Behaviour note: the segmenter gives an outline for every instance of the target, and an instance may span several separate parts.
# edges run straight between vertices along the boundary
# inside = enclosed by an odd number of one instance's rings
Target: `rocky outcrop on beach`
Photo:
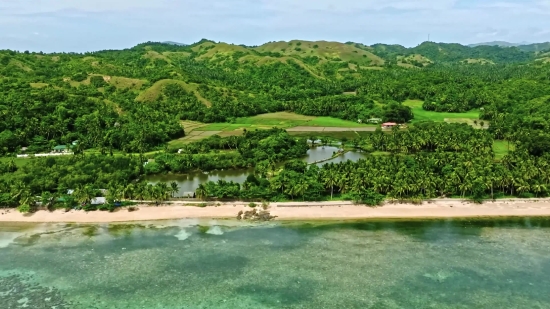
[[[239,220],[261,221],[269,221],[275,218],[276,218],[276,216],[272,216],[269,211],[266,210],[258,211],[255,209],[248,211],[239,211],[237,218]]]

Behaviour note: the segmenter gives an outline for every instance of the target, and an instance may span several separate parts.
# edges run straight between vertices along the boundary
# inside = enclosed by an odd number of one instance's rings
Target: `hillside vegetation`
[[[379,117],[384,121],[407,122],[414,117],[411,107],[401,103],[407,100],[417,100],[423,104],[414,111],[457,113],[474,112],[489,121],[500,113],[512,113],[519,105],[528,106],[534,100],[548,95],[548,51],[528,51],[515,47],[484,46],[470,47],[454,44],[426,42],[412,48],[395,45],[378,44],[371,46],[350,42],[304,41],[272,42],[252,47],[203,40],[189,46],[148,42],[123,50],[108,50],[79,54],[65,53],[45,54],[2,50],[0,56],[0,154],[15,153],[22,147],[29,147],[30,152],[47,151],[55,145],[79,141],[79,150],[91,148],[107,151],[122,150],[132,152],[142,152],[161,148],[169,141],[183,138],[186,133],[181,121],[208,123],[235,123],[240,118],[275,112],[291,112],[307,116],[332,117],[356,123]]]
[[[195,195],[201,199],[216,198],[259,200],[314,200],[338,197],[374,205],[387,198],[421,200],[426,198],[458,196],[479,200],[501,196],[537,197],[550,195],[550,68],[548,50],[490,46],[469,47],[460,45],[425,42],[411,49],[396,45],[300,41],[272,42],[252,47],[203,40],[189,46],[148,42],[123,50],[108,50],[79,54],[0,51],[0,166],[0,207],[19,207],[24,213],[36,209],[38,194],[41,204],[51,209],[81,207],[92,211],[90,200],[99,194],[98,188],[108,188],[109,210],[121,199],[150,199],[157,202],[168,199],[178,188],[177,183],[150,185],[142,180],[145,174],[178,173],[238,168],[256,168],[243,184],[220,180],[201,184]],[[365,156],[362,161],[309,166],[301,160],[319,137],[322,145],[329,143],[321,127],[343,127],[338,145],[345,149],[360,149]],[[16,153],[50,152],[55,145],[67,145],[76,155],[55,157],[15,158]],[[320,128],[294,136],[284,130],[292,126]],[[386,131],[375,124],[378,120],[406,124]],[[74,195],[66,196],[67,189],[74,189]]]

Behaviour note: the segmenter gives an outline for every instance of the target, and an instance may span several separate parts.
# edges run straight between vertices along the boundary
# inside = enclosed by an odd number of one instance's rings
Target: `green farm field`
[[[289,128],[299,126],[326,127],[347,127],[351,128],[360,127],[367,127],[372,125],[359,124],[355,122],[343,120],[331,117],[317,117],[307,116],[286,112],[277,112],[248,117],[237,118],[234,123],[217,123],[206,125],[195,130],[206,131],[230,131],[242,129],[268,129],[273,127],[284,128]]]
[[[493,143],[493,150],[495,154],[495,159],[499,160],[501,159],[511,151],[515,150],[515,148],[514,144],[503,140],[495,140]]]
[[[293,131],[295,132],[289,132],[290,135],[298,137],[308,138],[314,137],[317,139],[340,140],[344,138],[351,140],[372,134],[372,132],[360,132],[362,131],[356,132],[352,131],[330,132],[303,132],[297,131],[299,132]]]
[[[27,158],[6,157],[0,157],[0,162],[5,163],[9,163],[12,159],[18,168],[19,168],[27,164],[31,159]]]
[[[411,107],[414,115],[413,123],[415,122],[431,120],[431,121],[462,122],[468,122],[479,119],[479,111],[475,110],[470,111],[465,113],[451,113],[441,112],[427,111],[422,108],[423,101],[417,100],[406,100],[403,104],[407,106]]]

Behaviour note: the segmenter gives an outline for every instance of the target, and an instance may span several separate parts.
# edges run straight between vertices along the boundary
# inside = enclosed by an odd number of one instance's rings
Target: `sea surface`
[[[0,228],[0,308],[77,308],[159,308],[362,308],[550,308],[550,219],[522,219],[399,221],[322,222],[292,222],[248,223],[232,221],[210,221],[182,220],[126,224],[80,225],[53,224],[27,225],[1,223]]]

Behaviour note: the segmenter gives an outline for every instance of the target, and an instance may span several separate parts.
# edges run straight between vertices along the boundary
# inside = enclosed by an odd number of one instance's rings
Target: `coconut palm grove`
[[[338,199],[376,205],[387,199],[415,201],[438,197],[461,197],[479,201],[504,197],[541,197],[550,195],[550,44],[534,44],[515,47],[479,46],[425,42],[411,49],[398,45],[298,41],[270,42],[260,46],[247,46],[202,40],[190,45],[149,42],[124,50],[108,50],[78,54],[0,50],[0,206],[33,212],[40,204],[52,209],[83,205],[90,210],[107,210],[131,200],[167,201],[178,193],[177,183],[147,183],[144,176],[235,169],[253,169],[245,182],[221,181],[201,183],[194,194],[197,199],[264,201],[302,200],[307,201]],[[324,147],[329,145],[340,148],[335,154],[356,151],[366,155],[360,160],[318,165],[301,161],[311,147]],[[93,199],[106,196],[106,204],[94,205]],[[390,128],[382,128],[381,123],[393,123]]]

